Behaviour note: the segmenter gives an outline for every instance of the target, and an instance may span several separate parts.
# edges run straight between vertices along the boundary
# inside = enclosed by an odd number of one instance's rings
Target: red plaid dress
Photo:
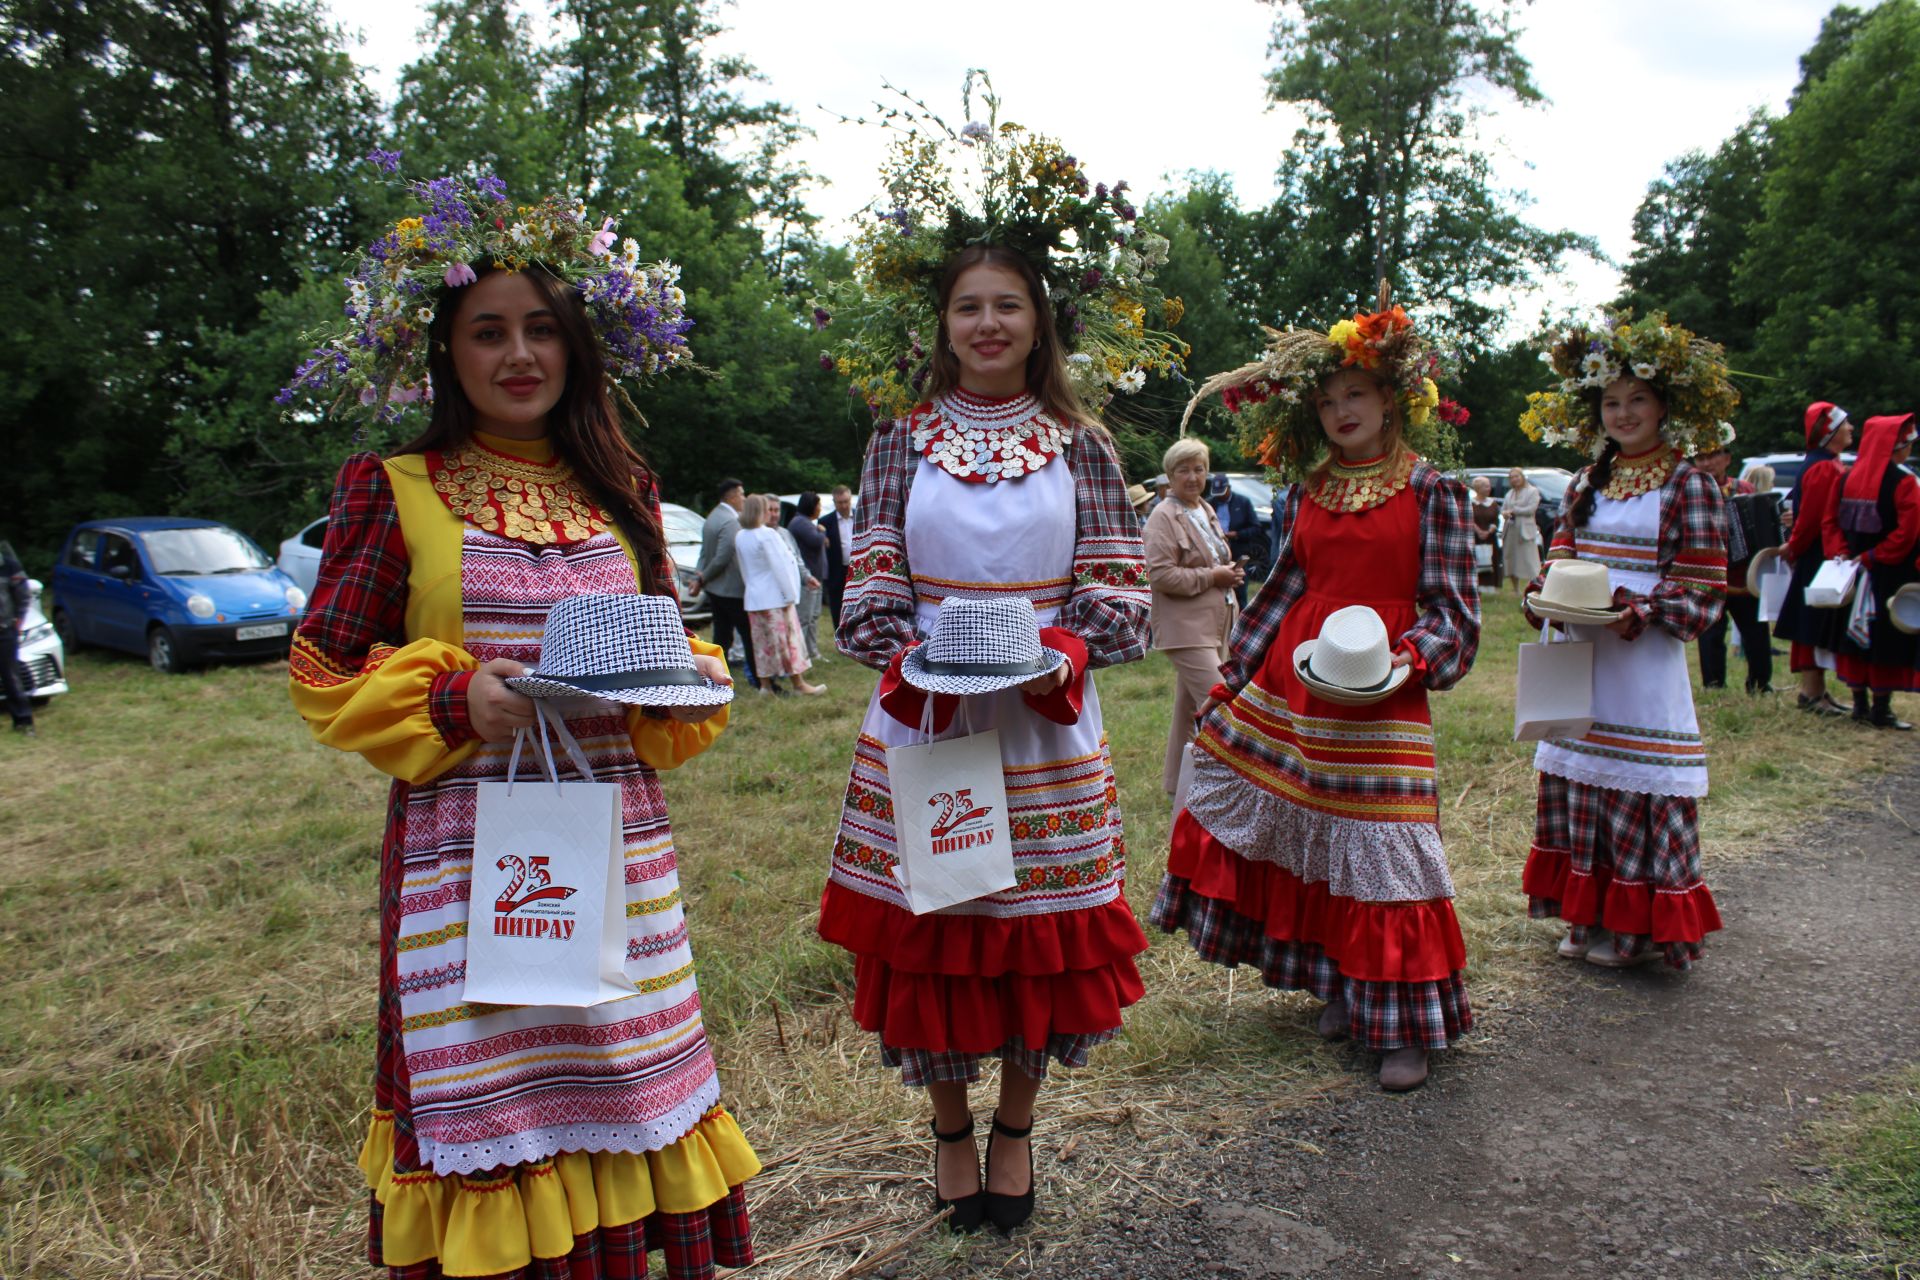
[[[1633,956],[1649,943],[1661,947],[1669,965],[1684,969],[1700,956],[1703,937],[1722,926],[1711,894],[1701,877],[1696,798],[1706,793],[1705,751],[1694,717],[1685,650],[1722,612],[1726,566],[1723,500],[1709,475],[1680,460],[1660,490],[1618,501],[1599,494],[1587,524],[1575,530],[1571,518],[1588,473],[1575,476],[1547,562],[1579,557],[1607,563],[1629,624],[1626,638],[1597,627],[1573,627],[1574,636],[1595,644],[1594,726],[1582,739],[1544,741],[1536,753],[1538,776],[1536,832],[1523,877],[1533,917],[1565,919],[1577,943],[1597,924],[1613,931],[1619,952]]]
[[[1466,490],[1418,461],[1405,488],[1381,504],[1360,512],[1329,512],[1293,490],[1280,517],[1288,535],[1274,573],[1236,629],[1219,696],[1225,699],[1199,730],[1187,807],[1176,818],[1168,869],[1150,919],[1169,933],[1184,928],[1201,957],[1229,966],[1257,964],[1267,985],[1348,1000],[1351,1036],[1371,1049],[1444,1048],[1472,1025],[1464,981],[1465,951],[1439,831],[1428,689],[1447,689],[1468,671],[1478,643],[1478,597]],[[1412,653],[1416,676],[1385,700],[1365,707],[1330,703],[1311,693],[1293,670],[1296,646],[1315,638],[1331,612],[1363,604],[1379,613],[1396,646]]]
[[[1112,444],[1105,434],[1079,427],[1059,455],[991,484],[957,477],[915,448],[913,427],[930,411],[924,407],[907,420],[879,425],[868,449],[838,645],[847,655],[886,672],[862,721],[821,906],[819,933],[855,956],[855,1020],[880,1037],[882,1058],[910,1085],[975,1079],[988,1055],[1038,1078],[1054,1063],[1077,1067],[1121,1026],[1122,1011],[1144,993],[1133,959],[1148,944],[1124,897],[1125,850],[1118,796],[1091,669],[1137,659],[1145,653],[1149,593],[1139,529]],[[917,739],[925,697],[899,681],[901,658],[934,624],[944,600],[957,597],[1018,597],[1033,604],[1045,644],[1069,656],[1074,678],[1044,698],[1009,689],[968,699],[969,727],[999,731],[1017,884],[1005,891],[916,917],[891,874],[897,850],[887,748]],[[950,734],[956,699],[942,696],[932,709],[936,736]]]

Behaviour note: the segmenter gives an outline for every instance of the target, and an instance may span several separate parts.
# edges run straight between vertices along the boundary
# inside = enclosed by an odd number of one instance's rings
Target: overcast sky
[[[792,104],[817,136],[801,150],[810,167],[829,183],[809,200],[836,228],[870,199],[884,141],[879,131],[838,123],[833,113],[857,115],[881,95],[883,79],[912,92],[957,125],[960,85],[968,66],[991,71],[1007,117],[1062,139],[1098,180],[1128,179],[1144,199],[1194,169],[1225,171],[1248,206],[1272,198],[1274,169],[1296,123],[1290,111],[1268,109],[1263,92],[1273,8],[1256,0],[1184,0],[1172,5],[1123,0],[977,0],[941,7],[890,0],[739,0],[723,10],[725,49],[744,53],[767,77],[764,94]],[[1618,264],[1630,254],[1632,211],[1665,163],[1688,149],[1715,147],[1759,105],[1780,110],[1797,79],[1797,59],[1815,37],[1829,0],[1540,0],[1523,11],[1519,46],[1548,102],[1528,109],[1498,102],[1482,133],[1502,184],[1528,192],[1537,224],[1591,234]],[[388,103],[401,68],[420,55],[425,0],[327,0],[344,29],[364,37],[358,56]],[[1617,290],[1617,267],[1577,259],[1562,287],[1525,305],[1533,313],[1545,301],[1603,302]]]

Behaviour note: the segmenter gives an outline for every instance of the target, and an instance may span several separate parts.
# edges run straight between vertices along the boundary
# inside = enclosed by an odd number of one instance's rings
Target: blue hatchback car
[[[306,594],[247,537],[218,522],[178,517],[143,517],[85,522],[71,531],[52,577],[53,622],[69,651],[83,644],[145,654],[155,669],[169,674],[206,660],[286,655]]]

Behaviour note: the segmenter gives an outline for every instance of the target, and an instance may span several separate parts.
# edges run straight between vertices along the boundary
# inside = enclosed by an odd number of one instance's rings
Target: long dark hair
[[[945,314],[960,275],[975,266],[985,265],[1011,270],[1023,280],[1035,315],[1037,344],[1026,359],[1025,385],[1049,414],[1063,423],[1076,423],[1103,430],[1100,423],[1072,386],[1055,317],[1042,276],[1024,256],[1003,246],[974,244],[954,255],[944,266],[938,289],[938,323],[932,355],[928,392],[930,398],[960,387],[961,367],[956,354],[950,349]]]
[[[566,386],[546,421],[556,455],[571,467],[580,484],[628,539],[641,572],[640,591],[650,593],[671,589],[671,579],[660,581],[660,561],[665,553],[664,539],[648,502],[653,476],[643,457],[625,433],[612,400],[598,341],[577,291],[537,263],[524,271],[555,318],[568,349]],[[453,322],[470,286],[445,290],[428,330],[430,377],[434,393],[430,420],[424,432],[397,452],[404,454],[460,449],[473,438],[474,409],[460,385],[451,354]],[[472,263],[477,279],[499,270],[488,260]]]

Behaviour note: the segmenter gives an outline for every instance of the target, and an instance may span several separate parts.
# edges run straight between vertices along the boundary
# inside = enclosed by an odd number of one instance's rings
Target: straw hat
[[[1750,589],[1766,573],[1773,570],[1780,559],[1779,547],[1769,546],[1754,552],[1748,563],[1747,580]]]
[[[1625,609],[1613,607],[1610,574],[1606,564],[1567,558],[1549,563],[1543,588],[1526,599],[1527,607],[1534,616],[1568,623],[1604,625],[1619,620]]]
[[[630,705],[653,706],[718,706],[732,701],[733,688],[710,681],[697,669],[677,604],[665,595],[585,594],[561,600],[548,611],[536,671],[504,681],[511,688],[531,698],[593,697]]]
[[[909,649],[902,663],[902,679],[909,685],[934,694],[978,695],[1015,687],[1058,668],[1066,659],[1063,653],[1042,645],[1035,611],[1028,600],[954,598],[943,604],[927,642]]]
[[[1295,673],[1313,694],[1328,701],[1350,705],[1365,705],[1381,701],[1396,692],[1411,677],[1411,666],[1392,667],[1388,632],[1378,613],[1366,606],[1358,605],[1338,609],[1324,620],[1319,636],[1296,647],[1293,657]]]
[[[1909,634],[1920,633],[1920,583],[1909,583],[1898,588],[1887,600],[1887,613],[1892,625],[1901,631]]]

